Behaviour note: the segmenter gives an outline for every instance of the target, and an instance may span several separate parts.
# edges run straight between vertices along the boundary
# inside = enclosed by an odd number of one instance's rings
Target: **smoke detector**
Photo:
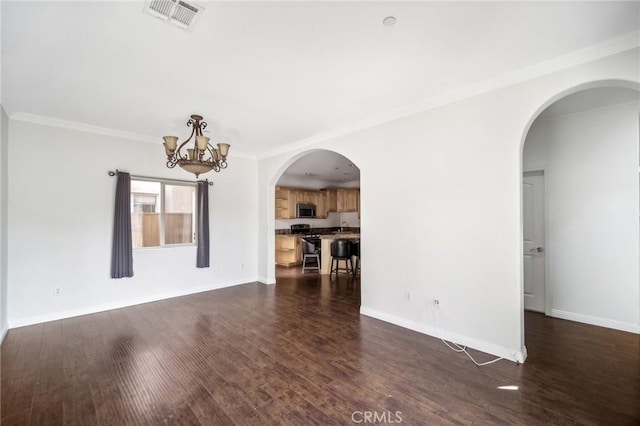
[[[204,8],[198,5],[180,0],[150,0],[145,2],[144,9],[146,13],[163,20],[169,23],[177,26],[185,30],[189,30],[195,22],[197,17],[204,12]]]

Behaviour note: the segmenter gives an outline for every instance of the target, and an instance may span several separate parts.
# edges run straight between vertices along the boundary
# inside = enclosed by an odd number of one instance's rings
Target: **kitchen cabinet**
[[[317,218],[326,219],[328,214],[327,205],[327,194],[326,190],[321,190],[317,192],[316,214]]]
[[[292,188],[276,187],[275,196],[275,219],[292,219],[296,218],[296,206],[301,197],[301,191]]]
[[[319,190],[313,190],[294,188],[276,187],[275,196],[275,219],[295,219],[297,214],[297,203],[312,204],[316,206],[316,217],[323,219],[327,218],[329,212],[360,212],[360,190],[357,188],[330,188]]]
[[[310,190],[304,190],[302,191],[301,192],[301,200],[298,201],[299,203],[312,204],[317,206],[318,202],[318,192],[320,191]]]
[[[337,203],[336,201],[337,207],[336,212],[358,212],[359,206],[359,189],[347,188],[338,188],[336,191]]]
[[[326,199],[325,202],[325,217],[327,217],[329,212],[337,212],[337,190],[334,188],[330,188],[322,190],[325,194]]]
[[[300,264],[302,263],[302,249],[300,241],[300,236],[296,235],[276,235],[275,242],[276,265],[289,266]]]

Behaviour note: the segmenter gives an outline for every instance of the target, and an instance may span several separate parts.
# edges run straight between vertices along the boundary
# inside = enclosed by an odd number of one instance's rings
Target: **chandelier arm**
[[[197,134],[196,128],[198,127],[194,125],[193,124],[191,133],[188,139],[186,139],[184,143],[185,143],[189,142],[193,137],[195,133],[197,136]]]
[[[215,163],[216,163],[216,158],[214,154],[213,147],[211,144],[207,144],[207,150],[209,154],[211,159],[210,162]]]
[[[184,159],[184,160],[188,159],[188,156],[186,155],[182,155],[181,153],[181,149],[190,141],[191,137],[185,141],[179,146],[174,155],[175,155],[177,159]],[[193,137],[193,132],[192,135]]]

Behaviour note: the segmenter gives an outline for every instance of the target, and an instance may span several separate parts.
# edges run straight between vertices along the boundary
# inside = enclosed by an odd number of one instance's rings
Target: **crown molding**
[[[76,122],[38,115],[21,112],[15,112],[9,117],[13,120],[27,122],[36,124],[45,125],[67,129],[114,137],[152,143],[158,143],[158,138],[147,135],[117,130]]]
[[[298,150],[348,134],[411,115],[495,90],[556,72],[635,48],[640,47],[640,31],[636,31],[629,34],[572,53],[487,80],[463,87],[414,103],[410,104],[325,132],[270,150],[261,151],[257,156],[259,160]]]
[[[11,120],[21,121],[31,123],[50,126],[72,130],[97,134],[118,138],[131,140],[148,143],[160,144],[162,137],[158,136],[153,136],[117,130],[76,122],[38,115],[21,112],[15,112],[10,117]],[[256,156],[248,153],[231,151],[229,154],[229,158],[240,158],[256,160]]]

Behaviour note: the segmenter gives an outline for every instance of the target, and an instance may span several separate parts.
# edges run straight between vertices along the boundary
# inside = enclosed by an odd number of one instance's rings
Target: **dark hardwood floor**
[[[279,275],[277,286],[250,284],[11,330],[1,346],[1,425],[28,424],[108,425],[214,424],[364,424],[366,412],[374,420],[416,425],[469,424],[640,424],[640,338],[636,335],[526,313],[526,335],[529,358],[523,366],[505,360],[483,367],[475,367],[465,355],[454,353],[438,340],[358,314],[361,287],[357,279],[342,277],[332,282],[313,273],[301,276],[293,270]],[[498,386],[518,386],[518,390],[498,390]],[[475,352],[482,361],[493,357]]]

